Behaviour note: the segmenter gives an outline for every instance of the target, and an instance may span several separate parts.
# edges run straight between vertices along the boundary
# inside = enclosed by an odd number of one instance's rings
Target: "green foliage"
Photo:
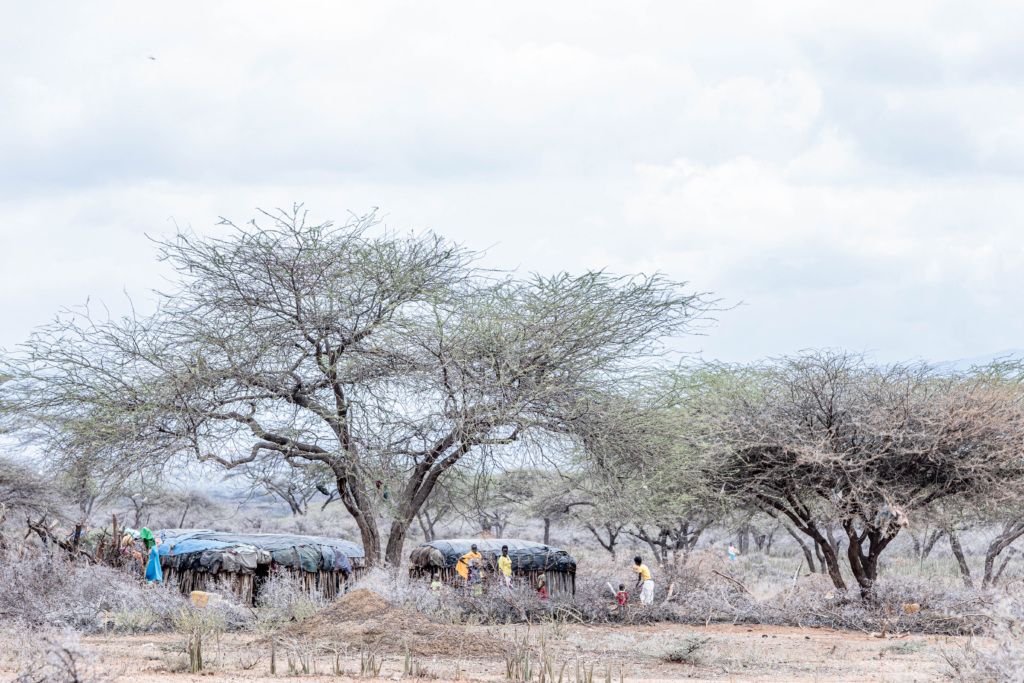
[[[615,416],[633,378],[661,365],[669,338],[689,331],[712,303],[660,275],[615,277],[603,272],[497,277],[474,267],[477,254],[429,232],[401,235],[379,229],[376,215],[357,217],[343,225],[307,223],[306,212],[298,206],[231,229],[222,239],[184,233],[158,243],[160,255],[178,274],[155,314],[114,320],[93,316],[87,308],[66,313],[33,335],[22,354],[3,361],[11,410],[25,419],[18,426],[47,444],[47,451],[79,481],[100,481],[102,491],[120,484],[125,473],[161,469],[190,458],[254,474],[261,486],[274,486],[284,465],[320,468],[358,521],[369,564],[379,561],[383,543],[378,518],[393,519],[385,553],[392,564],[400,562],[406,531],[435,488],[462,459],[484,460],[500,452],[505,462],[585,444],[596,457],[613,457],[638,440],[603,441],[605,416]],[[389,486],[390,497],[374,486],[376,479]]]
[[[129,633],[135,633],[148,630],[156,621],[158,617],[155,611],[148,606],[143,606],[130,609],[121,610],[116,614],[115,621],[118,628]]]

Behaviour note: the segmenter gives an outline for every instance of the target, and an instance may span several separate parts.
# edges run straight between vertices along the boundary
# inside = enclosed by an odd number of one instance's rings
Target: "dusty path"
[[[935,681],[947,671],[941,650],[961,647],[964,640],[921,635],[886,641],[855,632],[826,629],[713,625],[707,628],[662,624],[642,627],[609,626],[532,628],[528,635],[535,648],[543,647],[557,670],[565,666],[566,680],[574,680],[576,664],[594,669],[594,681],[604,681],[609,666],[615,681],[728,681]],[[208,670],[201,675],[171,671],[184,663],[180,638],[170,634],[82,638],[82,646],[101,655],[103,666],[120,681],[211,683],[215,681],[262,682],[278,681],[288,673],[287,651],[277,648],[277,677],[269,676],[269,648],[257,633],[226,635],[219,647],[211,642],[204,645]],[[416,657],[416,663],[426,671],[425,679],[454,680],[457,666],[463,681],[505,681],[505,663],[502,658]],[[306,641],[292,645],[311,654],[316,649],[322,654],[309,656],[319,675],[302,676],[302,681],[355,681],[359,671],[359,645],[349,643],[347,653],[341,645]],[[386,654],[379,677],[413,679],[401,676],[405,657]],[[527,636],[525,627],[480,628],[507,642]],[[344,676],[332,676],[331,649],[339,648]],[[14,680],[12,671],[0,672],[0,680]]]

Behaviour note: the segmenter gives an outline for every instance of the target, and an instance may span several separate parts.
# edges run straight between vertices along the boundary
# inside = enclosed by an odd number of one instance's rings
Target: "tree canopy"
[[[877,576],[879,556],[918,511],[947,498],[963,504],[987,504],[1019,498],[1024,484],[1024,461],[1020,460],[1024,433],[1024,408],[1021,395],[985,373],[961,374],[941,372],[924,364],[873,365],[860,354],[827,351],[809,352],[743,371],[746,381],[738,383],[727,396],[719,432],[730,447],[728,455],[717,462],[711,476],[729,496],[787,521],[815,542],[837,587],[846,588],[836,551],[823,532],[823,522],[835,520],[848,536],[848,564],[861,590],[867,597]]]
[[[390,525],[383,557],[397,564],[407,531],[440,479],[462,459],[500,450],[509,459],[556,444],[568,450],[595,433],[596,408],[613,400],[636,374],[658,364],[666,349],[663,340],[686,332],[711,307],[708,299],[658,275],[615,277],[602,272],[523,277],[478,269],[477,254],[429,232],[401,235],[382,229],[374,215],[355,217],[341,225],[307,222],[306,212],[299,208],[266,214],[218,239],[183,233],[157,243],[160,255],[177,273],[154,313],[112,320],[95,318],[86,310],[67,313],[39,332],[7,363],[14,400],[38,433],[65,440],[66,452],[88,454],[115,470],[149,467],[185,457],[234,470],[261,461],[303,469],[315,464],[330,469],[341,501],[357,523],[369,562],[382,556],[379,480],[389,487]]]

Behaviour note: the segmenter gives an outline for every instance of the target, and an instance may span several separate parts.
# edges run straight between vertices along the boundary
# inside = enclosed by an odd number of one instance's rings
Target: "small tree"
[[[1020,495],[1024,466],[1021,459],[1024,421],[1020,395],[982,375],[962,376],[942,374],[925,365],[873,366],[860,355],[837,352],[812,352],[739,373],[746,379],[730,396],[722,436],[731,445],[732,453],[719,462],[712,479],[739,503],[756,505],[771,515],[782,518],[814,542],[836,587],[846,589],[835,547],[824,534],[822,520],[836,519],[848,538],[847,563],[864,597],[871,597],[880,555],[915,514],[941,500],[976,501],[1008,500]]]
[[[708,391],[704,375],[693,368],[682,368],[672,371],[638,378],[618,400],[603,402],[594,406],[590,430],[581,455],[582,469],[577,484],[587,495],[576,495],[578,500],[592,504],[596,509],[579,511],[587,527],[605,549],[614,555],[614,546],[620,533],[626,533],[646,543],[661,563],[682,554],[684,559],[696,545],[704,531],[723,514],[716,493],[706,486],[702,461],[718,448],[709,438],[705,404],[693,399],[695,395]]]

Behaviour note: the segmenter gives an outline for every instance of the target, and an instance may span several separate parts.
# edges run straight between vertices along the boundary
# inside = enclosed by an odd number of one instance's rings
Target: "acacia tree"
[[[563,521],[577,510],[594,508],[601,502],[587,495],[585,487],[579,485],[578,477],[571,471],[561,471],[556,468],[546,468],[524,473],[529,477],[530,495],[524,507],[526,514],[543,522],[543,543],[550,544],[553,527]]]
[[[528,452],[534,440],[552,438],[570,442],[579,438],[574,424],[593,402],[663,353],[662,339],[684,331],[709,303],[659,276],[614,278],[602,273],[519,278],[475,270],[475,254],[432,234],[398,235],[377,229],[374,215],[354,218],[344,225],[307,224],[304,211],[263,214],[268,224],[229,225],[230,235],[217,239],[185,234],[158,243],[161,256],[178,273],[175,286],[163,294],[155,314],[107,321],[68,314],[36,333],[9,370],[23,406],[39,424],[52,424],[70,402],[72,415],[91,420],[113,435],[110,448],[123,465],[185,454],[232,470],[269,457],[298,467],[317,461],[331,470],[340,499],[358,526],[369,563],[381,557],[380,512],[391,518],[384,559],[398,563],[409,526],[444,474],[464,459],[513,444],[508,457]],[[383,480],[392,494],[385,500],[374,482]]]
[[[835,545],[826,537],[822,520],[837,520],[848,538],[847,563],[864,597],[870,597],[877,574],[879,557],[915,513],[943,500],[963,502],[1008,500],[1019,496],[1024,473],[1021,451],[1024,440],[1024,417],[1020,394],[981,376],[943,375],[924,365],[873,366],[860,355],[837,352],[810,352],[744,373],[750,383],[731,394],[723,436],[731,444],[731,453],[720,461],[712,477],[731,496],[786,521],[816,544],[835,587],[846,590]]]
[[[647,544],[661,563],[681,555],[685,559],[708,527],[722,516],[716,493],[706,486],[701,463],[719,447],[707,438],[706,404],[692,399],[699,393],[714,394],[703,375],[693,368],[686,367],[637,378],[617,400],[606,402],[594,410],[595,420],[581,451],[582,468],[575,487],[588,493],[575,496],[582,502],[590,502],[593,508],[578,511],[589,531],[612,555],[619,535],[625,533]]]

